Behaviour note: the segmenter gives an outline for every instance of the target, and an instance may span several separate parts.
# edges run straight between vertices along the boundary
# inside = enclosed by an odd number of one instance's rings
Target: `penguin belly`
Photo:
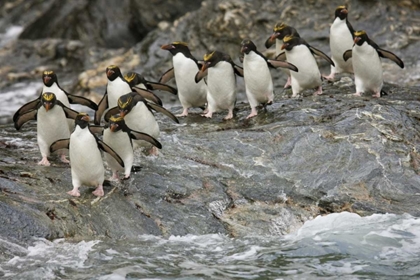
[[[331,71],[334,73],[353,73],[352,60],[351,58],[344,62],[343,53],[348,50],[353,48],[352,47],[354,43],[352,35],[346,23],[346,20],[341,20],[337,17],[333,23],[330,29],[330,40],[331,58],[335,65],[335,67],[331,65]]]
[[[119,77],[112,81],[108,81],[107,87],[108,101],[108,107],[111,108],[115,107],[118,105],[118,101],[119,97],[125,94],[132,92],[132,91],[129,85]]]
[[[50,92],[54,93],[57,99],[58,100],[64,105],[69,108],[71,108],[67,95],[60,87],[58,87],[57,83],[54,82],[50,87],[44,85],[43,88],[42,93],[49,92]],[[70,119],[66,119],[70,132],[74,129],[74,120]]]
[[[40,151],[43,157],[50,156],[50,147],[53,142],[60,139],[65,139],[70,137],[70,131],[67,125],[62,125],[67,123],[67,119],[63,110],[59,105],[56,105],[47,112],[44,107],[40,107],[37,112],[37,140]]]
[[[198,107],[204,106],[207,101],[206,98],[207,92],[206,85],[202,79],[199,83],[196,83],[194,79],[196,74],[199,69],[196,63],[191,59],[186,57],[181,53],[177,53],[173,58],[173,62],[175,78],[176,83],[178,91],[178,97],[183,108]]]
[[[321,75],[318,66],[314,57],[307,46],[303,45],[297,45],[291,50],[286,52],[287,61],[290,63],[295,65],[299,70],[298,72],[290,71],[292,80],[292,86],[293,96],[295,96],[304,90],[319,87],[322,83],[321,79]]]
[[[153,114],[146,106],[143,102],[138,102],[134,107],[124,118],[127,125],[130,129],[134,130],[148,134],[156,139],[158,139],[160,132],[159,126]],[[136,149],[142,147],[150,148],[153,145],[143,140],[133,140],[133,148]]]
[[[353,67],[355,78],[356,92],[360,93],[368,91],[371,91],[376,93],[381,91],[383,84],[383,74],[382,65],[378,54],[376,50],[365,42],[362,46],[355,45],[352,50]]]
[[[261,104],[265,104],[270,101],[273,101],[274,96],[273,91],[273,84],[271,74],[268,67],[267,63],[264,58],[254,52],[250,52],[249,54],[245,55],[243,63],[244,74],[244,78],[246,90],[246,94],[251,107],[255,107]]]
[[[208,68],[207,85],[208,90],[207,93],[208,109],[212,112],[217,112],[218,110],[233,109],[236,101],[236,84],[235,75],[231,64],[225,61],[221,61],[213,67]]]
[[[109,146],[120,156],[124,163],[125,168],[122,168],[118,162],[114,158],[114,157],[107,153],[104,153],[104,157],[108,165],[112,171],[124,171],[125,175],[130,174],[134,159],[134,154],[132,145],[129,137],[127,133],[122,131],[113,132],[109,129],[105,129],[103,135],[103,139],[105,143]]]
[[[70,137],[70,141],[69,152],[71,164],[71,170],[73,185],[78,186],[84,185],[91,186],[95,186],[102,185],[104,179],[105,171],[100,150],[98,149],[98,145],[94,137],[87,128],[83,129],[77,127]]]

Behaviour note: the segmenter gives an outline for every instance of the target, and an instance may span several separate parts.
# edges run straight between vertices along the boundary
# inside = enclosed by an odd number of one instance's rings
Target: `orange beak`
[[[45,76],[43,80],[44,80],[44,84],[46,84],[50,81],[48,80],[51,80],[51,77],[47,76]]]
[[[110,77],[114,72],[114,71],[110,69],[109,68],[106,72],[107,77]]]
[[[45,105],[45,109],[47,112],[51,109],[52,105],[52,103],[50,102],[46,102]]]
[[[358,37],[355,37],[354,39],[354,43],[357,44],[360,40],[362,38]]]
[[[120,115],[123,119],[127,113],[127,111],[125,110],[120,110]]]
[[[169,50],[173,48],[173,45],[171,44],[166,44],[168,45],[163,45],[162,44],[161,49],[165,50]]]
[[[90,117],[87,115],[86,115],[81,118],[81,119],[88,122],[90,121]]]
[[[117,130],[118,126],[119,125],[114,123],[110,125],[110,128],[111,132],[115,132]]]

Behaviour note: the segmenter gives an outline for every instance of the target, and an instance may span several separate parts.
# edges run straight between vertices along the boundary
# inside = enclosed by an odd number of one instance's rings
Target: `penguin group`
[[[212,118],[215,113],[222,111],[228,111],[223,120],[233,119],[237,93],[236,80],[238,76],[244,79],[245,91],[251,111],[247,119],[258,116],[258,108],[265,108],[274,102],[274,87],[270,68],[281,68],[287,76],[287,81],[283,88],[291,88],[292,97],[298,97],[305,90],[314,90],[314,95],[322,95],[322,80],[334,81],[336,75],[340,73],[354,74],[356,97],[369,92],[378,98],[385,94],[383,90],[383,72],[380,58],[387,58],[395,62],[399,67],[404,68],[404,62],[392,52],[380,48],[363,30],[355,30],[348,20],[348,7],[344,5],[336,8],[333,22],[330,28],[330,43],[331,57],[308,43],[299,34],[295,28],[283,22],[275,24],[272,33],[267,39],[264,44],[267,49],[275,44],[275,58],[271,59],[263,55],[251,39],[244,39],[238,46],[238,56],[243,65],[237,65],[229,55],[219,50],[210,50],[200,59],[195,58],[189,48],[187,43],[178,41],[168,44],[162,45],[161,49],[171,53],[173,67],[162,74],[158,82],[148,81],[138,72],[128,72],[124,76],[117,65],[109,65],[105,71],[107,82],[105,93],[98,104],[86,98],[69,94],[59,86],[57,76],[53,71],[44,71],[42,76],[43,86],[40,97],[22,106],[13,117],[15,127],[18,131],[29,120],[37,120],[37,141],[42,158],[38,165],[50,166],[48,158],[52,152],[58,151],[62,162],[68,163],[64,149],[68,149],[71,171],[73,189],[67,193],[73,196],[80,196],[79,188],[83,185],[96,187],[92,194],[98,196],[104,196],[103,185],[105,171],[101,151],[105,152],[104,158],[112,172],[111,180],[120,180],[118,172],[123,172],[123,179],[129,178],[133,168],[134,151],[141,148],[147,154],[157,155],[157,149],[163,148],[159,140],[160,129],[153,112],[160,112],[178,124],[178,117],[187,117],[191,108],[201,108],[203,117]],[[161,100],[152,90],[162,90],[178,96],[183,111],[176,115],[164,108]],[[330,75],[321,75],[315,55],[322,58],[331,66]],[[70,109],[71,104],[79,104],[94,110],[93,124],[88,114]],[[165,84],[172,79],[175,79],[176,88]]]

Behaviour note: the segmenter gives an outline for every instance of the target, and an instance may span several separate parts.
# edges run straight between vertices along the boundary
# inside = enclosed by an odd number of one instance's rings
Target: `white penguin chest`
[[[153,114],[146,106],[143,102],[138,102],[134,107],[124,118],[127,125],[130,129],[149,134],[151,136],[157,138],[159,135],[159,127],[157,122]]]
[[[316,87],[321,84],[321,75],[318,66],[314,57],[306,45],[297,45],[291,50],[286,52],[287,61],[296,66],[299,70],[298,72],[290,71],[292,79],[292,89],[295,88],[299,91]]]
[[[107,88],[108,100],[108,104],[109,108],[113,108],[113,107],[117,106],[119,97],[132,91],[129,85],[119,77],[112,81],[108,81]]]
[[[358,92],[359,91],[371,90],[376,91],[382,89],[383,79],[383,74],[382,65],[378,54],[376,50],[366,42],[361,46],[355,45],[352,50],[353,66],[355,77],[355,81]]]
[[[70,107],[70,104],[67,96],[65,92],[59,87],[58,87],[57,83],[53,83],[50,87],[44,85],[43,88],[42,92],[44,93],[46,92],[50,92],[54,93],[57,99],[67,107]]]
[[[222,61],[212,67],[208,68],[208,74],[207,85],[210,92],[213,96],[223,96],[233,94],[235,90],[235,85],[236,81],[234,72],[230,63]]]
[[[353,44],[353,38],[347,25],[345,19],[341,20],[337,17],[334,21],[330,29],[330,43],[331,55],[334,62],[339,67],[343,65],[342,69],[345,68],[345,63],[343,59],[343,53],[348,50],[352,48]]]
[[[251,51],[250,53],[245,55],[243,61],[244,79],[247,90],[253,92],[258,91],[262,91],[266,92],[271,90],[272,92],[273,87],[271,75],[266,60],[262,57],[254,52]]]
[[[58,105],[56,105],[47,112],[44,107],[39,108],[37,114],[37,127],[38,139],[44,142],[49,147],[54,141],[65,138],[69,138],[70,132],[65,115],[63,109]]]

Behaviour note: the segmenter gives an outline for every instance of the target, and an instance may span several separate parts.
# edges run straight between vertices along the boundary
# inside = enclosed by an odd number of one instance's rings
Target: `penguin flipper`
[[[98,134],[102,135],[105,128],[103,127],[105,126],[97,125],[89,125],[89,129],[92,134]]]
[[[275,60],[284,61],[286,61],[286,54],[284,51],[280,53],[275,57]]]
[[[63,104],[58,100],[57,99],[57,104],[61,106],[62,107],[66,117],[67,118],[75,120],[77,116],[80,113],[68,107]]]
[[[101,118],[104,112],[108,107],[109,106],[108,103],[107,93],[106,91],[103,97],[99,103],[98,105],[98,109],[95,111],[94,120],[94,124],[99,125],[100,123]]]
[[[148,82],[148,85],[150,85],[151,89],[156,90],[161,90],[169,92],[175,95],[177,95],[177,89],[168,85],[162,83]]]
[[[65,138],[67,139],[63,139],[57,140],[50,145],[50,152],[52,153],[60,149],[69,149],[70,139],[71,138]]]
[[[156,104],[151,103],[147,103],[147,106],[158,112],[160,112],[164,114],[173,120],[174,122],[179,123],[179,121],[176,116],[163,107]]]
[[[110,108],[107,112],[104,117],[105,122],[109,122],[110,117],[119,113],[119,109],[116,105],[116,107]]]
[[[32,110],[37,110],[40,104],[40,100],[38,99],[35,100],[31,101],[25,104],[17,110],[13,117],[13,121],[15,122],[19,116],[20,116]]]
[[[23,126],[22,125],[31,120],[36,120],[37,118],[37,109],[33,109],[21,115],[18,115],[16,119],[14,121],[14,126],[16,130],[21,130],[19,129]]]
[[[98,148],[109,154],[119,163],[121,167],[124,167],[124,163],[120,156],[109,146],[102,141],[103,140],[97,139]]]
[[[173,77],[174,79],[174,69],[173,67],[171,68],[164,73],[160,78],[158,82],[161,83],[166,83],[172,79]]]
[[[298,72],[298,68],[294,65],[285,61],[274,60],[268,59],[267,62],[270,65],[276,68],[280,67],[281,68],[285,68],[293,71]]]
[[[343,57],[344,61],[346,61],[352,57],[352,50],[350,50],[352,49],[348,50],[343,53]]]
[[[235,74],[242,77],[244,76],[243,69],[243,68],[233,63],[233,67]]]
[[[404,68],[404,64],[402,60],[396,55],[393,53],[389,51],[388,51],[378,48],[377,51],[380,57],[387,58],[395,62],[400,68]]]
[[[271,47],[275,42],[275,38],[271,36],[265,41],[265,46],[267,49]]]
[[[196,83],[200,82],[203,78],[207,76],[208,72],[207,74],[207,69],[203,70],[205,71],[199,70],[195,76],[195,81]]]
[[[143,140],[148,142],[160,149],[162,148],[162,146],[160,142],[153,137],[148,134],[137,131],[131,130],[129,133],[130,138],[136,140]]]
[[[163,104],[160,98],[157,96],[152,92],[135,86],[131,88],[144,98],[149,100],[157,104],[161,105]]]
[[[70,104],[78,104],[86,106],[96,111],[98,110],[98,105],[94,102],[87,98],[70,94],[67,95],[67,96],[69,100]]]
[[[335,65],[331,58],[323,52],[322,51],[315,48],[311,46],[309,46],[309,48],[311,51],[313,53],[323,58],[333,66],[335,66]]]

